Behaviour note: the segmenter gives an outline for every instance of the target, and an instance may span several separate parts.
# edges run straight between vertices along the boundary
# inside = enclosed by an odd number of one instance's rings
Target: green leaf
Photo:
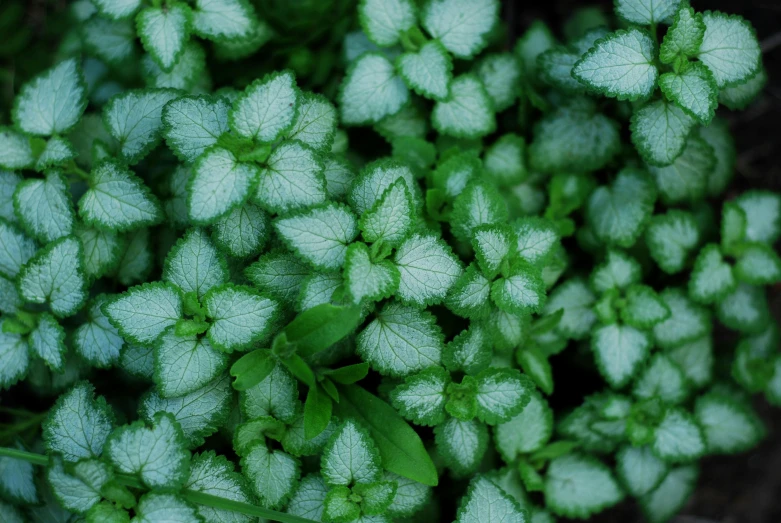
[[[45,147],[38,157],[35,163],[35,169],[39,171],[43,171],[50,168],[64,164],[70,160],[74,159],[78,154],[73,147],[65,138],[54,136],[47,141]]]
[[[86,276],[92,280],[98,279],[108,273],[114,273],[121,261],[126,247],[124,239],[121,235],[108,231],[101,231],[93,228],[77,227],[75,233],[81,242],[84,254],[84,269]]]
[[[304,408],[304,434],[306,439],[311,440],[324,432],[329,425],[331,418],[333,404],[331,398],[317,386],[309,388]]]
[[[193,12],[193,31],[201,37],[218,42],[228,41],[247,36],[258,22],[251,4],[243,0],[196,0]]]
[[[391,402],[401,415],[419,425],[434,426],[443,422],[446,418],[445,405],[447,401],[446,389],[450,381],[449,373],[440,367],[430,367],[421,372],[407,377],[403,383],[395,388],[391,394]]]
[[[741,452],[753,447],[765,436],[765,429],[762,422],[753,410],[739,401],[718,392],[712,392],[697,399],[695,410],[695,418],[703,430],[708,452],[716,454],[731,454]]]
[[[760,67],[761,59],[761,51],[753,27],[741,17],[736,15],[728,15],[715,11],[708,11],[702,14],[705,30],[697,58],[712,72],[718,88],[729,87],[739,84],[753,76]]]
[[[399,286],[400,275],[398,270],[394,264],[386,260],[372,262],[371,255],[367,246],[359,241],[350,245],[347,251],[344,270],[344,279],[346,287],[352,297],[354,303],[359,304],[364,301],[373,302],[392,296]]]
[[[279,219],[275,222],[275,227],[282,238],[290,247],[297,254],[317,268],[334,270],[339,268],[343,265],[348,243],[353,241],[357,234],[357,224],[354,215],[345,207],[332,203],[285,218]]]
[[[154,342],[167,328],[173,326],[182,316],[183,312],[181,292],[171,284],[157,282],[134,287],[103,305],[101,309],[123,337],[134,343],[147,344]]]
[[[416,24],[416,8],[413,3],[408,0],[383,1],[379,0],[362,0],[359,4],[358,13],[361,26],[370,40],[380,46],[386,47],[396,44],[405,32]]]
[[[396,63],[400,75],[404,80],[408,87],[423,97],[439,101],[445,100],[449,93],[449,85],[452,80],[452,59],[443,45],[437,40],[432,40],[422,45],[418,52],[407,52],[397,58]]]
[[[360,125],[376,123],[385,117],[397,114],[409,99],[409,93],[401,77],[396,75],[393,65],[386,57],[376,53],[365,53],[348,67],[346,76],[342,82],[339,95],[340,110],[342,122],[347,125]]]
[[[781,197],[777,194],[764,191],[753,190],[744,192],[734,201],[744,212],[746,216],[746,240],[755,242],[772,243],[781,235]]]
[[[293,515],[321,522],[323,515],[325,501],[329,488],[320,476],[315,474],[307,474],[300,482],[295,492],[292,496],[287,507],[287,512]]]
[[[181,397],[165,399],[153,391],[143,397],[139,409],[139,415],[151,424],[155,414],[163,411],[171,414],[181,427],[187,446],[193,449],[202,445],[205,437],[209,436],[225,423],[230,411],[230,406],[233,396],[229,378],[224,374],[201,389]]]
[[[291,254],[280,252],[274,252],[261,256],[259,260],[245,269],[245,275],[252,283],[262,291],[290,306],[295,304],[301,290],[301,285],[311,273],[310,268]]]
[[[87,89],[82,72],[75,59],[70,59],[61,62],[32,79],[23,86],[15,100],[13,110],[13,122],[24,132],[32,135],[43,136],[66,133],[75,126],[87,106]]]
[[[361,515],[361,506],[351,499],[352,495],[351,489],[346,486],[341,485],[330,488],[324,499],[323,506],[324,507],[323,516],[327,521],[331,521],[335,523],[339,523],[359,520]]]
[[[655,25],[659,23],[666,23],[671,20],[682,0],[665,0],[658,2],[651,0],[616,0],[615,5],[615,9],[618,16],[629,23],[645,25]]]
[[[440,363],[443,345],[442,334],[432,314],[391,301],[383,307],[377,316],[358,336],[356,341],[358,354],[376,370],[382,374],[401,377]]]
[[[515,46],[514,51],[518,58],[526,74],[533,77],[537,71],[537,57],[549,49],[556,45],[556,39],[548,26],[542,20],[535,20],[518,40]]]
[[[278,361],[273,358],[267,350],[263,349],[258,349],[246,354],[233,363],[230,369],[230,373],[235,379],[233,383],[233,388],[239,391],[244,391],[254,386],[264,380],[274,369]]]
[[[22,180],[20,176],[13,172],[0,169],[0,218],[14,224],[17,220],[13,205],[13,195],[17,187]],[[0,130],[0,135],[3,133]],[[3,147],[0,144],[0,149]]]
[[[612,324],[600,327],[594,331],[591,341],[591,347],[595,354],[596,362],[601,374],[612,387],[621,388],[629,382],[637,371],[640,365],[647,357],[652,344],[650,337],[644,332],[628,325]]]
[[[110,298],[105,295],[98,295],[88,309],[88,321],[77,328],[73,334],[73,343],[76,350],[82,357],[95,367],[104,368],[114,365],[119,359],[121,351],[125,345],[124,341],[115,327],[110,324],[108,318],[102,313],[102,307]]]
[[[283,364],[278,363],[267,377],[257,384],[249,388],[241,394],[241,411],[247,419],[254,419],[264,416],[271,416],[286,423],[292,423],[298,413],[298,383]]]
[[[46,448],[50,452],[60,454],[65,461],[73,462],[99,456],[103,451],[104,444],[112,431],[114,418],[112,412],[101,395],[94,400],[94,387],[87,382],[83,381],[78,383],[69,391],[58,398],[42,425],[43,438]]]
[[[704,125],[708,125],[714,116],[718,101],[718,90],[712,75],[706,67],[698,63],[694,63],[680,73],[665,73],[660,76],[659,81],[660,89],[664,95],[691,116],[695,118]]]
[[[467,59],[472,58],[487,45],[489,32],[495,27],[499,12],[499,3],[495,0],[433,0],[426,3],[421,16],[422,25],[434,39],[438,39],[456,58]]]
[[[20,169],[30,167],[35,160],[29,138],[21,133],[13,129],[5,127],[0,127],[0,167],[7,169]]]
[[[388,404],[356,385],[340,386],[340,401],[337,406],[337,415],[344,417],[354,417],[369,430],[378,450],[382,465],[386,470],[430,486],[435,486],[438,482],[436,470],[419,437]]]
[[[696,12],[690,7],[684,5],[680,7],[675,15],[672,26],[665,35],[660,48],[660,59],[663,63],[672,64],[678,57],[687,58],[696,56],[700,48],[705,32],[705,25],[702,18],[702,14]]]
[[[456,314],[471,319],[478,319],[485,318],[490,312],[490,299],[491,283],[473,263],[468,267],[454,284],[446,300],[447,307]]]
[[[499,273],[502,263],[510,255],[512,237],[508,229],[497,225],[485,225],[476,228],[473,235],[472,244],[478,264],[482,273],[493,278]]]
[[[54,495],[60,504],[68,510],[78,513],[84,513],[101,500],[101,489],[111,480],[112,474],[111,468],[106,464],[96,460],[83,460],[70,469],[71,474],[66,470],[60,457],[55,456],[47,472],[47,479]]]
[[[507,277],[497,279],[491,286],[491,298],[498,308],[506,312],[523,316],[540,311],[545,301],[545,286],[537,271],[530,267],[520,265],[517,267],[513,267]]]
[[[33,464],[23,460],[5,456],[0,457],[0,492],[4,498],[20,505],[39,504],[40,500],[35,483],[35,476]],[[20,444],[14,446],[20,450],[25,450]]]
[[[679,408],[671,408],[666,413],[655,429],[652,450],[657,456],[669,463],[690,462],[703,455],[706,449],[704,436],[701,428],[689,414]]]
[[[226,352],[243,349],[264,338],[268,333],[276,318],[279,307],[277,303],[249,287],[227,284],[212,288],[203,298],[203,303],[207,317],[212,320],[206,336],[216,348]]]
[[[503,223],[507,221],[508,215],[506,202],[495,186],[486,181],[477,180],[468,184],[455,199],[451,218],[453,234],[463,241],[471,240],[476,228],[486,225]]]
[[[488,369],[477,375],[477,403],[478,407],[477,414],[478,418],[491,425],[507,421],[521,411],[529,402],[530,394],[534,389],[532,382],[515,369]]]
[[[344,198],[353,182],[355,175],[352,165],[347,159],[339,157],[335,155],[325,155],[324,160],[325,167],[323,172],[326,182],[326,192],[329,199],[336,200],[340,200]]]
[[[394,260],[400,275],[398,295],[404,302],[420,305],[428,305],[441,301],[460,275],[462,271],[458,261],[445,243],[433,236],[414,235],[403,243],[396,252]]]
[[[711,329],[711,319],[708,310],[692,302],[680,289],[666,289],[659,294],[670,310],[670,317],[653,328],[653,333],[656,345],[661,349],[668,350],[696,340],[709,333]]]
[[[308,357],[328,348],[350,334],[361,321],[362,318],[359,307],[337,306],[329,304],[322,304],[301,313],[285,327],[284,332],[288,341],[296,345],[298,353],[303,357]]]
[[[713,354],[712,341],[710,336],[705,336],[697,340],[682,345],[666,352],[669,356],[683,371],[688,381],[697,387],[701,387],[707,384],[712,378],[714,358]]]
[[[758,95],[763,91],[768,81],[768,77],[764,68],[760,67],[758,71],[750,78],[743,83],[734,86],[722,88],[719,92],[719,103],[732,110],[740,110],[744,109],[757,99]]]
[[[557,515],[566,517],[586,519],[592,515],[618,503],[623,497],[623,493],[610,471],[603,463],[591,456],[574,453],[553,459],[548,467],[545,479],[544,490],[546,506]]]
[[[193,176],[188,184],[187,204],[190,218],[195,224],[210,224],[245,202],[250,196],[257,184],[260,173],[260,169],[253,164],[240,161],[232,152],[215,145],[199,157],[194,166]]]
[[[184,96],[171,101],[164,106],[162,114],[163,128],[162,132],[168,146],[180,159],[188,163],[192,163],[205,151],[211,146],[216,144],[219,137],[228,131],[228,113],[231,105],[223,98],[202,96]]]
[[[336,110],[328,99],[320,95],[308,93],[302,93],[299,100],[298,113],[291,129],[287,134],[288,139],[300,141],[318,151],[325,152],[330,151],[334,142],[337,125],[337,115]]]
[[[487,521],[499,521],[507,523],[524,523],[528,521],[526,511],[522,509],[516,500],[511,497],[495,483],[483,476],[478,476],[471,481],[467,492],[461,502],[456,519],[456,523],[479,523]]]
[[[716,312],[721,323],[734,330],[750,333],[757,333],[765,327],[770,318],[766,296],[763,288],[740,283],[733,292],[727,295],[716,305]]]
[[[559,90],[566,93],[579,94],[585,92],[585,86],[573,77],[571,73],[574,65],[580,58],[582,53],[573,52],[570,47],[561,46],[557,46],[540,54],[537,59],[538,67],[542,81]],[[586,50],[592,46],[589,45]]]
[[[75,314],[85,301],[87,296],[86,284],[81,261],[83,256],[80,242],[74,237],[68,236],[51,243],[37,253],[22,269],[19,274],[18,287],[22,298],[29,302],[39,304],[48,303],[52,312],[59,317],[66,317]]]
[[[722,194],[733,177],[736,158],[736,152],[734,139],[731,134],[727,125],[724,120],[717,119],[707,127],[701,127],[699,130],[699,136],[713,148],[716,159],[716,164],[708,177],[708,196],[717,196]]]
[[[770,246],[759,243],[747,245],[740,253],[734,268],[734,273],[736,278],[743,282],[754,285],[771,285],[781,280],[781,261],[776,253]]]
[[[642,232],[653,211],[656,195],[652,182],[646,174],[640,170],[627,168],[620,172],[611,186],[602,186],[593,192],[587,204],[587,218],[596,236],[605,243],[627,248],[633,246]]]
[[[35,238],[45,243],[51,242],[70,234],[73,228],[74,216],[72,201],[69,192],[69,185],[64,176],[57,171],[50,171],[44,179],[27,179],[18,185],[14,194],[13,203],[17,218],[23,227]]]
[[[597,318],[592,309],[596,298],[589,288],[585,281],[579,278],[574,278],[566,281],[554,289],[548,297],[542,313],[547,316],[552,314],[561,309],[563,313],[555,329],[568,338],[581,339],[587,335]]]
[[[676,274],[684,269],[694,249],[700,241],[700,233],[694,217],[688,212],[673,209],[664,214],[653,216],[646,230],[645,239],[651,256],[660,268],[668,274]]]
[[[486,55],[477,65],[476,72],[493,103],[493,107],[497,113],[505,110],[512,106],[519,93],[518,85],[521,77],[521,69],[515,57],[510,53]]]
[[[146,55],[142,59],[141,63],[146,83],[149,87],[178,89],[191,91],[203,77],[206,67],[206,59],[204,51],[197,43],[191,41],[185,45],[184,51],[178,61],[173,67],[170,73],[163,72],[150,56]]]
[[[463,421],[456,418],[451,418],[434,428],[436,449],[444,464],[459,476],[466,476],[476,471],[487,449],[489,437],[486,425],[476,420]]]
[[[152,57],[164,71],[170,71],[177,61],[184,50],[185,45],[188,40],[192,16],[192,10],[185,4],[166,5],[166,9],[158,7],[149,7],[142,10],[136,17],[137,30],[143,46]]]
[[[407,167],[395,161],[382,159],[371,163],[363,168],[359,176],[352,185],[348,198],[351,208],[359,215],[363,215],[372,210],[383,197],[389,188],[400,179],[404,181],[408,191],[415,201],[417,207],[419,203],[419,192],[418,185],[411,170]]]
[[[186,450],[184,436],[173,415],[169,413],[159,413],[154,416],[153,427],[148,429],[143,422],[136,422],[130,425],[121,427],[114,431],[106,443],[106,451],[114,466],[123,473],[137,474],[145,485],[151,488],[171,489],[175,490],[181,487],[188,477],[189,471],[190,452]]]
[[[4,221],[0,221],[0,244],[4,247],[0,252],[0,273],[12,279],[14,279],[22,268],[36,253],[36,243],[14,227]]]
[[[722,300],[725,296],[733,291],[737,284],[732,268],[729,263],[725,261],[718,245],[714,244],[707,244],[700,252],[695,261],[689,282],[689,294],[695,301],[705,304],[715,303]]]
[[[90,187],[78,202],[79,214],[86,223],[100,229],[121,232],[161,223],[163,216],[159,202],[142,180],[118,162],[108,160],[97,165],[90,174]]]
[[[163,275],[163,280],[174,285],[184,293],[195,293],[197,298],[201,299],[213,288],[227,281],[228,273],[226,262],[209,237],[203,229],[191,229],[170,250],[165,261]]]
[[[452,372],[461,371],[471,375],[479,373],[490,365],[492,350],[487,332],[479,324],[475,323],[469,326],[468,330],[464,330],[446,345],[442,358],[445,367]]]
[[[532,217],[525,217],[517,220],[513,223],[513,227],[516,239],[516,254],[522,259],[532,264],[539,266],[548,260],[559,243],[560,238],[555,224],[549,220]]]
[[[596,41],[594,45],[574,66],[572,72],[573,77],[592,89],[606,96],[624,100],[638,100],[649,96],[655,87],[658,76],[658,72],[653,62],[655,57],[655,43],[647,33],[637,28],[626,30],[620,30]]]
[[[695,202],[701,200],[707,191],[709,173],[715,168],[716,160],[713,149],[705,141],[698,137],[692,135],[688,140],[683,152],[670,166],[660,167],[649,165],[648,169],[655,179],[662,201],[667,205],[686,202]]]
[[[104,107],[103,112],[103,119],[112,137],[116,139],[119,144],[119,151],[122,159],[131,165],[136,163],[145,157],[159,142],[163,128],[162,115],[163,107],[170,101],[177,97],[176,91],[169,89],[146,89],[127,91],[112,97]]]
[[[649,329],[670,317],[670,310],[653,289],[645,285],[634,285],[628,288],[625,296],[626,304],[621,310],[621,317],[622,321],[631,326],[640,329]]]
[[[134,26],[131,20],[110,20],[99,16],[95,16],[84,22],[82,27],[84,46],[92,54],[110,65],[118,66],[132,58],[135,52],[134,45],[136,35]]]
[[[453,79],[449,86],[449,95],[445,100],[436,102],[432,112],[432,125],[441,134],[458,138],[478,138],[492,133],[496,128],[496,119],[492,101],[479,78],[472,74],[464,74]],[[440,3],[450,1],[463,1],[461,0],[439,0]]]
[[[640,500],[643,511],[645,515],[651,523],[663,523],[675,515],[685,504],[695,489],[698,472],[697,467],[692,465],[673,469],[667,474],[658,487]]]
[[[188,491],[202,493],[220,497],[235,502],[252,504],[253,499],[245,480],[240,474],[234,471],[234,465],[222,455],[216,455],[212,450],[192,456],[189,477],[183,488]],[[234,523],[251,523],[253,518],[244,514],[220,508],[200,504],[195,506],[199,515],[207,522],[219,521]]]
[[[685,375],[680,367],[666,355],[662,353],[657,353],[651,359],[647,367],[639,376],[634,385],[633,394],[643,400],[649,400],[656,397],[667,404],[677,404],[684,400],[689,393]]]
[[[99,13],[111,19],[122,19],[131,16],[138,8],[141,4],[141,0],[94,0],[92,2]]]
[[[641,497],[654,490],[662,481],[668,473],[668,466],[653,454],[649,447],[641,447],[625,446],[616,454],[617,462],[616,473],[627,491],[634,497]]]
[[[553,411],[545,400],[539,393],[533,392],[530,396],[530,400],[523,410],[507,421],[497,425],[494,432],[497,448],[507,462],[511,462],[523,454],[529,454],[540,450],[550,439],[553,433]]]
[[[213,238],[218,247],[233,257],[244,259],[257,255],[262,249],[269,235],[270,226],[267,214],[263,210],[251,203],[247,203],[234,209],[224,216],[216,221],[213,227]]]
[[[372,243],[380,241],[391,246],[397,246],[408,234],[415,222],[415,204],[403,178],[399,178],[394,184],[389,187],[371,209],[361,217],[359,223],[364,239],[368,242]]]
[[[605,262],[595,268],[591,276],[591,284],[595,291],[601,294],[613,290],[623,290],[634,283],[638,283],[641,279],[641,268],[636,260],[620,251],[612,250],[608,250]]]
[[[533,139],[529,147],[529,162],[532,169],[544,172],[591,172],[602,168],[620,151],[620,141],[617,122],[595,111],[590,102],[579,101],[574,104],[559,108],[544,116],[534,127]],[[560,153],[567,150],[567,154]]]
[[[132,523],[153,523],[163,521],[167,521],[184,522],[189,523],[198,521],[197,509],[174,494],[169,494],[150,492],[141,497],[136,510],[136,515]]]
[[[302,209],[325,202],[326,196],[325,179],[323,175],[324,165],[314,150],[300,142],[286,141],[275,148],[268,159],[266,166],[261,169],[258,185],[253,200],[271,213],[283,213]]]
[[[343,485],[348,486],[355,483],[364,484],[371,483],[379,479],[382,472],[380,454],[368,432],[352,421],[347,421],[334,434],[323,452],[321,468],[324,479],[331,486]]]
[[[195,336],[178,336],[174,333],[174,329],[168,328],[154,345],[155,365],[154,380],[158,387],[160,395],[165,398],[182,396],[198,390],[209,383],[224,371],[228,363],[226,355],[212,347],[211,343],[205,338],[199,338]]]
[[[684,151],[688,137],[695,124],[694,120],[679,107],[662,99],[647,103],[633,113],[630,127],[632,132],[631,139],[645,161],[650,165],[661,166],[671,165]]]

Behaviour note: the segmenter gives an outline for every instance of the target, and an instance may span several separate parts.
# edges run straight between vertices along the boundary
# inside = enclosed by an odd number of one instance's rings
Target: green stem
[[[90,178],[89,173],[80,168],[72,159],[68,165],[68,172],[76,175],[86,181],[89,181]]]
[[[283,523],[315,523],[314,521],[294,515],[263,508],[247,503],[231,500],[205,493],[189,490],[184,490],[180,492],[182,498],[192,503],[211,507],[220,510],[230,511]],[[26,461],[35,465],[42,466],[48,465],[49,461],[47,456],[22,450],[4,447],[0,447],[0,455]],[[136,477],[118,473],[115,477],[119,483],[131,488],[144,489],[143,485]]]
[[[0,440],[10,436],[18,434],[36,425],[39,425],[43,419],[47,416],[47,412],[42,412],[26,419],[22,422],[13,425],[8,429],[0,432]]]

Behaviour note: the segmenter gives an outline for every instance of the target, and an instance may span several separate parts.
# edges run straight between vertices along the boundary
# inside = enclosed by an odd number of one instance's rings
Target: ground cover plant
[[[620,503],[637,503],[650,523],[668,521],[696,488],[701,457],[746,452],[767,433],[750,400],[755,394],[781,407],[781,358],[778,326],[767,305],[766,287],[781,282],[781,262],[774,246],[781,233],[781,195],[764,190],[732,191],[736,149],[722,113],[747,108],[767,81],[751,22],[722,12],[696,10],[683,0],[616,0],[614,13],[579,9],[561,29],[536,22],[515,42],[507,43],[497,0],[375,0],[287,3],[238,0],[77,0],[68,7],[65,26],[52,28],[56,44],[16,87],[0,126],[0,510],[3,521],[170,522],[280,522],[375,523],[430,521],[539,523],[590,518]],[[733,330],[740,339],[726,351],[714,351],[714,331]],[[22,4],[11,3],[0,12],[0,27],[17,27]]]

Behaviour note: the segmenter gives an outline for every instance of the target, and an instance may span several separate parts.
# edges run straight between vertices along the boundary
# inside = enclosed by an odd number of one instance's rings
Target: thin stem
[[[230,511],[283,523],[316,523],[313,521],[305,518],[256,506],[248,503],[240,502],[201,492],[189,490],[182,490],[179,495],[184,499],[192,503],[211,507],[216,509]],[[47,466],[49,461],[47,456],[22,450],[4,447],[0,447],[0,455],[26,461],[39,466]],[[144,489],[144,485],[134,476],[123,474],[116,474],[115,478],[122,484],[131,488]]]

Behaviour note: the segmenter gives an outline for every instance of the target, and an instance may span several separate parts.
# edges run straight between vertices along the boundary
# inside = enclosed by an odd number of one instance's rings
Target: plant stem
[[[193,490],[184,490],[179,493],[182,498],[192,503],[211,507],[220,510],[230,511],[283,523],[315,523],[314,521],[294,515],[259,507],[251,504],[232,500]],[[22,450],[4,447],[0,447],[0,456],[23,460],[38,466],[45,466],[50,462],[47,456]],[[134,476],[123,474],[116,474],[115,477],[119,483],[131,488],[144,489],[143,484]]]

